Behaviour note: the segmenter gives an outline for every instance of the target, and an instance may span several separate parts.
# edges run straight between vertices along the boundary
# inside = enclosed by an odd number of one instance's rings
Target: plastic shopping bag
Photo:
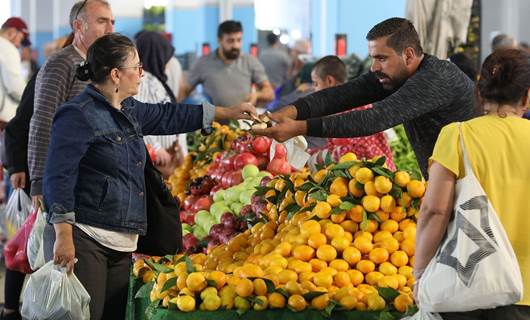
[[[4,254],[6,266],[7,268],[27,274],[33,271],[30,266],[28,260],[27,249],[27,245],[30,233],[32,229],[36,219],[37,215],[36,209],[32,214],[28,216],[21,228],[17,231],[14,237],[8,241],[4,249]]]
[[[29,264],[32,270],[36,270],[44,265],[45,263],[43,244],[43,236],[44,230],[46,223],[44,215],[45,213],[39,209],[36,213],[36,219],[32,229],[29,235],[27,243],[27,256]]]
[[[33,320],[81,320],[90,319],[90,313],[89,308],[90,300],[90,296],[76,276],[73,274],[67,274],[66,269],[54,264],[51,260],[29,277],[23,296],[23,304],[21,312],[24,319]]]
[[[11,239],[21,227],[26,219],[30,213],[32,209],[32,203],[31,199],[22,189],[18,188],[13,191],[10,196],[7,204],[5,210],[5,217],[4,224],[5,226],[7,239]]]
[[[465,177],[457,180],[455,189],[454,219],[449,223],[446,236],[436,254],[428,265],[419,281],[418,288],[419,307],[425,311],[432,312],[462,312],[480,309],[488,309],[516,303],[522,299],[523,291],[523,286],[521,274],[516,256],[504,229],[484,191],[474,174],[464,145],[461,138],[461,145],[464,159]]]
[[[417,312],[412,316],[404,318],[401,319],[403,320],[443,320],[441,316],[439,314],[435,313],[426,312],[422,310],[420,310]]]

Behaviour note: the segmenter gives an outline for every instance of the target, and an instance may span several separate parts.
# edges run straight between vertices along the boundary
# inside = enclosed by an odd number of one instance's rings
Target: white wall
[[[491,53],[491,39],[498,33],[504,33],[513,37],[519,42],[525,42],[530,43],[530,29],[528,25],[528,17],[530,14],[530,1],[526,0],[482,0],[482,16],[481,48],[482,60]]]

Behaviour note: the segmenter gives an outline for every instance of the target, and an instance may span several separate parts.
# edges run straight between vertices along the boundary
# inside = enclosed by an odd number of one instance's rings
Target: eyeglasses
[[[139,64],[132,66],[127,66],[117,68],[119,69],[123,69],[134,68],[138,68],[138,71],[140,75],[143,74],[143,66],[142,62],[137,63]]]
[[[78,17],[78,16],[82,10],[85,6],[88,1],[89,0],[84,0],[80,7],[78,9],[76,13],[75,18],[76,20]]]

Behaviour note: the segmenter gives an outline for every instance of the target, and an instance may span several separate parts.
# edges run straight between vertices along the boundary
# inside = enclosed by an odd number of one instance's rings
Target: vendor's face
[[[371,71],[374,73],[385,90],[394,90],[398,88],[408,79],[409,75],[406,66],[406,60],[405,55],[397,52],[386,44],[387,37],[383,37],[375,40],[370,40],[368,43],[369,51],[369,55],[372,59]]]
[[[223,54],[227,59],[231,60],[235,60],[239,57],[242,45],[242,40],[243,32],[234,32],[236,33],[223,34],[218,40],[220,49],[221,49]]]
[[[138,93],[138,89],[143,75],[143,68],[136,50],[134,50],[129,56],[123,65],[119,69],[118,67],[120,77],[119,78],[119,92],[126,97],[134,96]]]

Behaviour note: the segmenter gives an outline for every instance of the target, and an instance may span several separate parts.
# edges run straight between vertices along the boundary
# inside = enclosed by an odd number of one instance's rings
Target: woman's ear
[[[113,68],[110,73],[110,78],[112,82],[112,83],[116,84],[119,83],[120,79],[120,72],[118,68]]]

